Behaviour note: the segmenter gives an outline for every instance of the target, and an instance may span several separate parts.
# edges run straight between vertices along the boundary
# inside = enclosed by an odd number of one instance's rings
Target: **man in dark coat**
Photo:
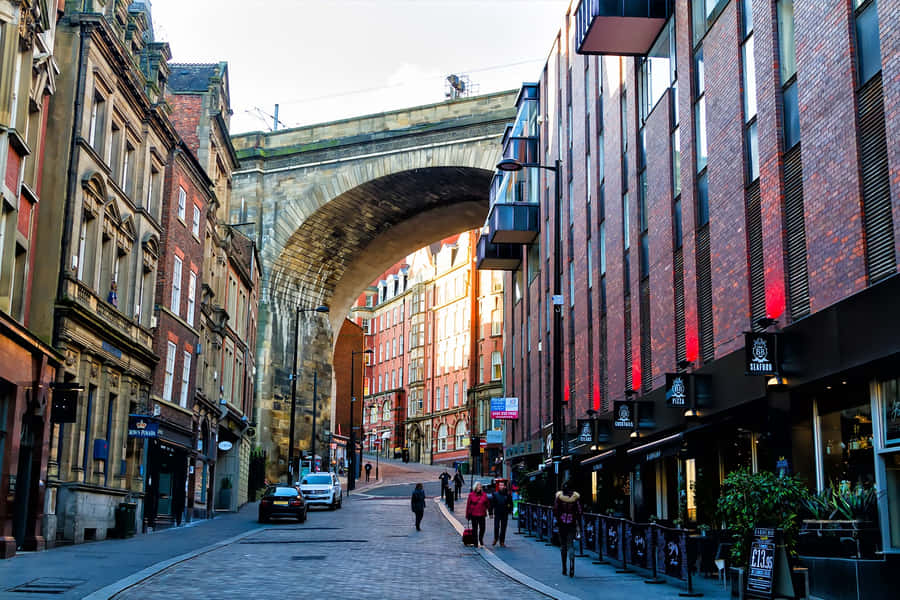
[[[448,489],[450,479],[451,479],[450,475],[445,471],[439,475],[439,479],[441,482],[441,498],[444,499],[445,497],[445,490]]]
[[[492,545],[496,545],[499,541],[501,547],[505,547],[505,539],[509,516],[513,510],[513,504],[512,497],[504,482],[500,481],[497,485],[497,489],[490,495],[490,513],[494,520],[494,537]]]
[[[421,483],[417,483],[411,497],[411,509],[415,515],[415,524],[417,532],[421,530],[420,526],[423,516],[426,504],[426,499],[423,484]]]
[[[453,480],[455,491],[455,499],[458,500],[461,494],[461,490],[464,483],[464,478],[458,469],[455,475],[454,474]]]

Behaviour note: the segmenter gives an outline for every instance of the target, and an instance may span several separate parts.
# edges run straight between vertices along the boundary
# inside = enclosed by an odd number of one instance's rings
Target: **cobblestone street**
[[[368,499],[351,497],[340,511],[312,511],[305,525],[289,522],[275,524],[237,542],[176,565],[117,595],[117,599],[219,598],[226,594],[230,597],[259,598],[265,589],[265,597],[312,594],[318,597],[367,598],[447,598],[476,597],[490,599],[518,598],[525,599],[545,597],[496,571],[472,549],[463,546],[457,533],[430,501],[420,533],[415,531],[408,500]]]

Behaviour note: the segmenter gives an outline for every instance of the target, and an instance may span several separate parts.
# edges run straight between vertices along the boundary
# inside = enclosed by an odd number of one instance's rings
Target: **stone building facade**
[[[36,245],[38,225],[43,206],[43,169],[47,143],[48,104],[56,88],[58,69],[53,53],[57,14],[56,2],[42,1],[0,2],[0,558],[12,557],[18,549],[41,550],[47,545],[42,527],[46,487],[52,394],[51,388],[62,359],[33,329],[31,321],[32,279],[38,254]]]
[[[66,359],[57,380],[80,387],[74,421],[54,424],[47,486],[45,536],[76,542],[106,537],[114,525],[114,510],[122,501],[133,500],[142,515],[146,454],[141,442],[128,436],[128,414],[149,413],[152,378],[158,359],[152,348],[156,275],[160,255],[162,196],[166,165],[178,137],[168,120],[162,95],[168,75],[169,46],[154,42],[149,12],[143,4],[96,0],[88,10],[68,2],[57,29],[55,53],[61,67],[56,96],[51,104],[47,137],[55,142],[46,149],[44,187],[51,201],[38,225],[38,237],[46,247],[61,248],[61,263],[43,260],[35,269],[31,316],[38,335],[51,340]],[[47,298],[55,299],[53,310],[48,310]]]

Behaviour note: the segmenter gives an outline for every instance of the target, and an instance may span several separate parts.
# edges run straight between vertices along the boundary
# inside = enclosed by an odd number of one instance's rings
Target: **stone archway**
[[[234,174],[231,222],[253,222],[264,275],[260,300],[256,379],[258,442],[276,463],[287,447],[296,307],[331,306],[331,314],[302,313],[299,325],[297,397],[298,401],[296,446],[303,449],[311,435],[312,371],[318,374],[318,407],[315,418],[323,429],[329,426],[334,337],[353,303],[366,286],[399,258],[435,241],[482,225],[488,210],[488,192],[505,125],[514,117],[515,92],[506,92],[275,133],[238,136],[233,140],[243,168]]]

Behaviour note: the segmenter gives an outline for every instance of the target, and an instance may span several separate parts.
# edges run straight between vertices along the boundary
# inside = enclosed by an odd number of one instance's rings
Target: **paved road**
[[[269,597],[274,598],[305,596],[353,599],[428,599],[472,597],[501,600],[512,598],[527,600],[546,597],[501,574],[483,560],[474,549],[463,547],[457,533],[438,511],[433,502],[429,502],[421,533],[415,530],[408,501],[404,499],[370,499],[360,496],[344,502],[344,509],[332,512],[318,511],[311,513],[305,525],[289,524],[267,527],[235,543],[204,554],[176,565],[115,596],[117,600],[150,600]]]

